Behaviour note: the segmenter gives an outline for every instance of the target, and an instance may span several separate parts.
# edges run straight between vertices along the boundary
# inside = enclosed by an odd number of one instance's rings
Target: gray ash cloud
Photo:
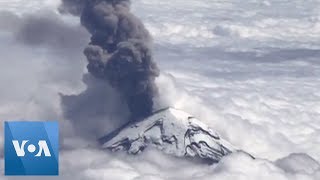
[[[91,41],[88,46],[84,51],[88,61],[88,71],[95,77],[109,82],[111,86],[117,90],[125,100],[131,113],[132,120],[141,119],[151,114],[153,110],[153,99],[157,94],[157,88],[155,84],[155,79],[160,73],[158,68],[152,57],[152,40],[149,33],[144,26],[140,19],[130,12],[130,0],[64,0],[60,10],[62,12],[80,16],[81,23],[88,31],[91,35]]]

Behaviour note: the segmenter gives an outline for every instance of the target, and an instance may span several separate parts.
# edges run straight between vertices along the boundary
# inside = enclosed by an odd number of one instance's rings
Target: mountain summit
[[[154,147],[168,154],[180,157],[196,158],[210,162],[216,163],[224,156],[236,151],[236,150],[231,144],[219,137],[219,135],[202,122],[187,113],[183,111],[172,108],[168,108],[156,112],[149,117],[141,121],[128,124],[100,139],[100,142],[104,148],[113,151],[124,151],[130,154],[137,154],[149,147]]]

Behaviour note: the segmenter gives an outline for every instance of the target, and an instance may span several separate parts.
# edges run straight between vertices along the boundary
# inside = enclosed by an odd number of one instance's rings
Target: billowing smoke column
[[[153,98],[157,93],[157,89],[155,83],[155,79],[159,74],[159,70],[152,57],[151,47],[152,41],[148,32],[140,20],[130,12],[130,0],[63,0],[63,4],[61,10],[80,16],[82,25],[91,33],[91,41],[89,45],[84,51],[88,61],[88,70],[94,77],[106,80],[117,90],[120,92],[125,99],[131,112],[132,120],[141,119],[151,114],[153,109]]]

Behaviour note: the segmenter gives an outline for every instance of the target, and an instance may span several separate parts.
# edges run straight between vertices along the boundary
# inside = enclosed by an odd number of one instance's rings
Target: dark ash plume
[[[155,83],[155,79],[159,74],[159,70],[152,57],[151,47],[152,41],[149,33],[139,19],[130,12],[130,0],[62,0],[64,4],[60,7],[61,12],[67,12],[81,17],[81,23],[91,34],[91,41],[89,45],[84,51],[88,61],[88,71],[97,78],[103,79],[109,82],[125,99],[130,110],[133,121],[151,115],[153,108],[153,98],[157,93],[157,89]]]

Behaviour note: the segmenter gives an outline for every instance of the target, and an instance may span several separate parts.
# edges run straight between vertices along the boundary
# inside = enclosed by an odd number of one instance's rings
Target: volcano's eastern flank
[[[88,61],[88,70],[94,77],[106,80],[118,91],[126,101],[133,120],[141,119],[150,115],[153,110],[153,99],[157,94],[157,88],[155,84],[155,79],[159,74],[159,70],[156,64],[153,60],[151,49],[152,43],[151,37],[141,21],[130,12],[130,0],[63,0],[63,4],[60,10],[81,16],[81,23],[88,31],[91,35],[91,41],[88,46],[84,51]]]
[[[202,122],[188,114],[180,110],[169,108],[156,112],[151,116],[142,121],[132,123],[100,139],[100,141],[103,145],[103,147],[112,151],[125,151],[131,154],[137,154],[143,151],[147,148],[154,147],[166,153],[179,157],[188,157],[199,158],[208,162],[218,162],[222,157],[235,151],[235,148],[231,144],[219,137],[219,135]]]

